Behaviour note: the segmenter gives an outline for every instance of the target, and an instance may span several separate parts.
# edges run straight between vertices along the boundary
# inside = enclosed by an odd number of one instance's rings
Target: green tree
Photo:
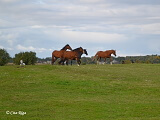
[[[0,66],[2,66],[8,63],[10,59],[9,53],[4,49],[0,49]]]
[[[19,65],[20,64],[20,60],[24,60],[22,61],[27,65],[34,65],[35,64],[37,60],[36,53],[31,51],[29,52],[21,52],[17,54],[15,54],[15,58],[13,59],[15,64]]]

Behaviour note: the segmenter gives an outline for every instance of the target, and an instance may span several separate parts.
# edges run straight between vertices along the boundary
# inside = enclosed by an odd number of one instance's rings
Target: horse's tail
[[[92,59],[92,61],[97,60],[98,53],[96,53],[96,54]]]
[[[54,64],[54,60],[55,62],[53,51],[52,53],[52,65]]]

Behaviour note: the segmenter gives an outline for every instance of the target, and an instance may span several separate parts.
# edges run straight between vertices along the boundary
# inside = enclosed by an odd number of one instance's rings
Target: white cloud
[[[141,32],[145,34],[160,34],[160,23],[151,23],[153,24],[140,25],[139,27]]]
[[[1,32],[0,35],[1,33],[0,38],[0,39],[7,40],[12,40],[17,38],[18,36],[18,34],[17,33],[13,33]]]
[[[149,51],[149,53],[153,53],[159,50],[159,46],[158,43],[148,45],[149,41],[159,40],[160,36],[160,13],[159,15],[160,7],[160,0],[139,0],[141,1],[114,0],[50,0],[0,0],[0,38],[1,46],[13,51],[15,53],[21,51],[28,51],[30,50],[43,53],[55,49],[61,48],[64,44],[69,43],[76,46],[82,43],[88,47],[91,52],[94,47],[105,49],[112,48],[121,50],[124,54],[130,53],[134,53],[138,54],[137,51]],[[131,45],[135,45],[133,49],[129,49]],[[128,51],[126,53],[122,51]]]
[[[62,33],[62,37],[63,36],[74,42],[74,41],[85,42],[91,42],[98,43],[96,42],[102,43],[100,42],[107,43],[112,43],[125,41],[127,38],[126,39],[125,35],[113,33],[111,34],[106,33],[94,32],[87,32],[71,31],[63,31]]]
[[[117,51],[117,53],[116,54],[121,57],[132,56],[145,56],[146,54],[138,52],[139,53],[135,52],[130,52],[130,53],[122,51]]]
[[[19,45],[16,46],[17,49],[21,51],[31,51],[42,52],[47,50],[48,49],[42,48],[36,48],[32,46],[30,46],[26,47],[19,44]]]
[[[61,41],[65,41],[64,40],[69,42],[78,43],[116,43],[123,42],[127,40],[127,37],[123,34],[111,33],[95,32],[88,32],[76,31],[72,31],[63,29],[63,30],[56,31],[56,33],[53,31],[45,31],[45,34],[49,34],[48,35],[53,37],[54,38],[58,38],[60,42]]]
[[[112,32],[120,32],[126,35],[127,34],[132,33],[133,36],[133,34],[135,35],[139,34],[144,35],[144,34],[149,35],[153,35],[151,34],[155,35],[159,35],[160,33],[160,23],[156,23],[142,24],[128,24],[128,23],[124,25],[123,24],[117,25],[111,25],[107,27],[109,28],[103,27],[101,27],[97,28],[99,27],[95,28],[102,31],[107,31],[111,30],[110,31],[112,30]],[[92,29],[90,28],[88,27],[88,29]]]
[[[23,51],[34,51],[37,50],[33,47],[32,46],[26,47],[19,44],[18,46],[17,44],[17,49]]]
[[[34,24],[41,25],[63,25],[65,24],[75,26],[78,24],[90,24],[95,23],[93,24],[105,22],[106,23],[116,23],[118,24],[123,22],[124,23],[129,22],[132,18],[132,22],[136,23],[137,21],[137,17],[139,17],[138,19],[139,21],[137,22],[141,22],[145,19],[142,19],[147,16],[152,17],[157,17],[158,12],[160,8],[158,5],[144,5],[130,6],[128,5],[116,7],[109,2],[105,2],[104,0],[99,1],[97,0],[91,1],[87,1],[81,0],[77,2],[70,1],[66,2],[62,1],[55,1],[51,4],[49,4],[48,5],[49,1],[42,1],[46,3],[45,4],[39,5],[32,3],[34,2],[29,2],[26,4],[20,4],[18,7],[15,5],[8,7],[7,8],[2,6],[1,10],[1,14],[3,15],[8,14],[8,19],[9,17],[10,21],[3,21],[7,26],[7,22],[12,22],[13,25],[17,24],[22,25],[26,24],[27,25],[36,25]],[[96,3],[94,4],[78,4],[80,3]],[[19,22],[15,23],[15,20]],[[95,4],[97,3],[102,3],[100,4]]]
[[[21,0],[1,0],[1,2],[2,2],[12,3],[17,2]]]

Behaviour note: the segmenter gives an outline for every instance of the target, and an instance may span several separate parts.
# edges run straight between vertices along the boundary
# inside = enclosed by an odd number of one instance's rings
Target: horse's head
[[[68,43],[65,47],[67,49],[72,50],[72,49]]]
[[[87,50],[85,48],[83,51],[83,55],[84,54],[88,55]]]
[[[75,51],[79,53],[79,52],[82,53],[84,52],[82,51],[84,51],[82,47],[78,47],[80,48],[77,48],[71,51]]]
[[[113,53],[116,57],[116,50],[113,50]]]
[[[81,47],[79,47],[79,51],[83,53],[84,49]]]

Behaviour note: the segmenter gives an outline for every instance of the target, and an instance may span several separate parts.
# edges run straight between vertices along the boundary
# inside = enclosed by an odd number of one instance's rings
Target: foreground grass
[[[51,120],[119,120],[160,120],[160,65],[148,64],[132,64],[130,65],[93,65],[71,66],[62,66],[54,65],[56,66],[47,65],[27,66],[23,68],[19,68],[18,66],[8,66],[0,67],[0,118],[3,120],[10,119],[12,120],[17,119],[40,120],[38,119]],[[12,111],[16,112],[21,111],[26,112],[26,115],[22,115],[16,114],[14,115],[6,114],[6,111]]]

